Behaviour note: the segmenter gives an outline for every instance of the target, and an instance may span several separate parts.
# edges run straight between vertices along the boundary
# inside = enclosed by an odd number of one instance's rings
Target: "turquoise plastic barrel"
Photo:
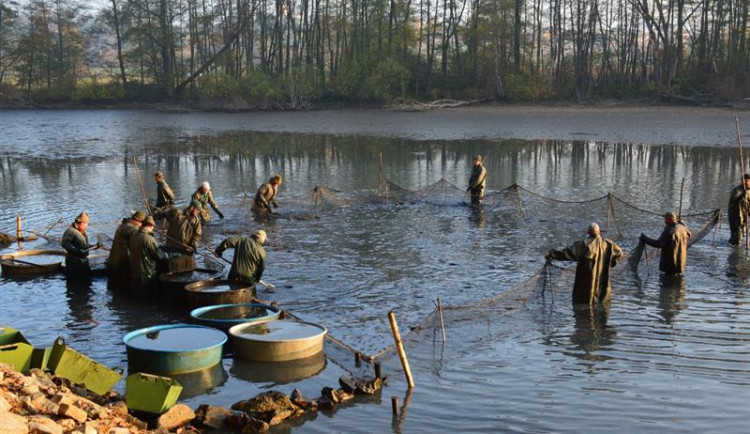
[[[199,371],[213,366],[221,361],[222,349],[227,340],[225,333],[219,330],[204,326],[183,324],[155,326],[137,330],[126,334],[123,339],[127,349],[128,363],[130,372],[142,372],[157,375],[167,376]]]

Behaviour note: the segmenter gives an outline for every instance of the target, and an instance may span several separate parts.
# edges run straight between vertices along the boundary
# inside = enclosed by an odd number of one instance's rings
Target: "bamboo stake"
[[[22,220],[20,214],[17,217],[16,222],[17,226],[16,231],[16,236],[18,248],[19,250],[23,248],[22,231]]]
[[[735,116],[735,122],[737,138],[739,154],[740,170],[740,180],[744,190],[746,194],[746,192],[744,176],[745,172],[745,167],[743,155],[742,137],[741,136],[739,124],[739,120],[738,116]],[[746,255],[750,250],[750,225],[747,221],[749,217],[746,212],[745,221],[745,243]]]
[[[443,310],[440,298],[438,298],[437,301],[437,305],[439,316],[440,325],[442,333],[442,338],[444,343],[446,340],[446,334],[445,327],[444,323]]]
[[[679,207],[678,214],[677,219],[678,217],[678,222],[681,222],[681,216],[683,200],[683,195],[685,179],[683,176],[680,189],[680,194]]]
[[[394,312],[392,310],[388,315],[393,334],[397,347],[398,352],[405,374],[406,378],[409,388],[415,387],[408,361],[403,345],[402,339],[400,334],[398,328]]]
[[[133,157],[134,166],[136,173],[140,191],[147,211],[149,215],[152,215],[151,209],[148,203],[147,195],[146,194],[143,185],[139,169],[137,163],[136,157]]]

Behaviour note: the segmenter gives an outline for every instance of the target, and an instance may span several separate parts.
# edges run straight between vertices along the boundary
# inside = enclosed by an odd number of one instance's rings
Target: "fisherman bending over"
[[[468,184],[467,192],[470,192],[471,196],[471,204],[477,204],[481,203],[481,199],[483,198],[487,173],[486,169],[483,165],[483,158],[480,154],[474,157],[474,164]]]
[[[201,204],[194,199],[185,210],[181,211],[177,208],[172,208],[154,213],[154,217],[159,218],[165,217],[169,225],[167,236],[166,244],[170,251],[191,254],[197,251],[198,246],[202,233],[202,227],[199,215]]]
[[[268,182],[261,185],[256,194],[253,202],[252,211],[259,213],[272,213],[272,206],[277,209],[278,205],[275,199],[280,185],[282,184],[282,177],[278,174],[276,174],[270,178]]]
[[[66,266],[66,271],[68,278],[86,278],[90,277],[90,269],[88,257],[90,248],[95,248],[99,245],[89,245],[87,229],[90,220],[89,216],[85,211],[78,215],[73,223],[67,228],[62,237],[61,246],[67,253],[65,262]]]
[[[210,216],[207,205],[210,205],[219,217],[222,220],[224,217],[223,213],[219,210],[217,205],[211,192],[209,183],[204,181],[198,189],[193,193],[192,198],[193,201],[197,201],[200,205],[199,211],[202,223],[205,224],[210,221]]]
[[[652,239],[641,233],[640,240],[646,244],[657,248],[661,248],[661,254],[659,270],[667,274],[679,274],[684,272],[686,265],[688,245],[688,241],[692,234],[685,224],[678,220],[674,213],[670,212],[664,214],[665,228],[658,239]]]
[[[146,296],[151,295],[156,276],[156,261],[168,259],[168,255],[160,249],[152,234],[155,224],[154,220],[152,216],[148,216],[144,220],[141,227],[138,232],[131,237],[129,246],[130,254],[130,267],[131,289],[134,294],[142,296]]]
[[[573,294],[573,303],[591,304],[597,300],[604,303],[611,296],[610,268],[615,266],[622,256],[622,249],[612,241],[601,237],[599,225],[592,223],[588,229],[588,237],[584,240],[578,241],[563,250],[550,250],[544,258],[566,261],[577,262]]]
[[[746,173],[744,176],[744,183],[737,186],[731,191],[727,211],[731,235],[729,243],[736,246],[739,245],[743,238],[743,234],[746,229],[748,222],[748,213],[750,213],[750,174]]]
[[[246,281],[253,285],[260,281],[265,268],[266,260],[266,253],[263,247],[267,236],[265,231],[261,230],[256,230],[251,237],[230,237],[221,242],[219,246],[215,249],[215,253],[220,257],[226,249],[234,248],[235,250],[231,268],[228,277],[230,279]]]
[[[139,231],[143,221],[146,217],[145,213],[141,211],[136,211],[130,218],[124,219],[116,231],[110,253],[106,263],[110,278],[118,283],[128,280],[130,275],[130,238]]]
[[[158,171],[154,173],[154,178],[157,185],[156,199],[155,206],[155,211],[163,210],[174,205],[175,197],[173,192],[165,180],[164,172]]]

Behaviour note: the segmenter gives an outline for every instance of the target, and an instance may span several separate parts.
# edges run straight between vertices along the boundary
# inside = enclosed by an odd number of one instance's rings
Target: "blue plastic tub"
[[[209,368],[220,362],[222,353],[222,349],[227,340],[227,336],[224,332],[205,326],[181,324],[155,326],[134,331],[125,335],[123,341],[127,348],[128,363],[130,372],[140,372],[166,376],[198,371]]]

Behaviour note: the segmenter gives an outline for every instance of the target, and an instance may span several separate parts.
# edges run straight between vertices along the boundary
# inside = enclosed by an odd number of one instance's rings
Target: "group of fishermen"
[[[202,226],[210,221],[209,205],[222,220],[224,216],[213,197],[209,183],[205,181],[195,190],[187,207],[183,209],[175,207],[175,194],[167,183],[163,172],[159,171],[154,174],[156,185],[156,198],[153,206],[149,205],[148,213],[138,210],[122,221],[115,233],[110,253],[106,264],[110,280],[117,287],[127,289],[137,296],[150,296],[156,294],[157,265],[181,256],[191,256],[197,253],[202,234]],[[266,253],[262,245],[268,240],[265,230],[256,230],[250,237],[230,237],[222,241],[213,253],[220,258],[226,249],[234,249],[235,252],[228,278],[245,282],[252,287],[261,280],[266,264]],[[69,278],[86,278],[90,277],[89,251],[103,246],[90,244],[87,232],[90,216],[83,211],[63,235],[61,245],[67,251],[66,266]],[[275,199],[283,179],[277,173],[258,189],[251,208],[256,215],[271,214],[278,205]],[[166,246],[159,246],[153,234],[158,220],[164,220],[167,228],[165,234]]]
[[[544,256],[548,261],[555,260],[577,262],[572,299],[574,304],[591,304],[597,301],[604,302],[611,297],[610,270],[622,259],[623,253],[621,248],[611,240],[602,237],[597,223],[591,223],[588,228],[587,237],[561,250],[552,249]],[[679,217],[672,212],[663,214],[665,226],[659,238],[653,239],[642,233],[638,241],[661,250],[659,270],[666,275],[680,275],[686,270],[688,243],[692,233]],[[743,174],[743,182],[731,191],[727,210],[730,229],[730,245],[739,246],[747,229],[750,212],[750,174]],[[476,155],[466,191],[471,194],[471,204],[481,204],[488,172],[483,165],[483,156]]]
[[[592,223],[588,229],[588,237],[562,250],[550,250],[545,256],[545,259],[577,262],[572,299],[574,304],[592,304],[597,301],[604,302],[611,297],[610,268],[615,267],[623,254],[622,249],[615,242],[601,237],[599,225]],[[664,228],[659,238],[653,239],[642,233],[639,239],[641,243],[661,249],[659,269],[664,275],[671,276],[682,274],[686,268],[688,245],[692,233],[674,212],[669,212],[664,215]],[[738,247],[743,239],[743,233],[747,231],[748,217],[750,210],[750,174],[744,174],[742,183],[731,191],[728,207],[728,215],[731,237],[728,243]]]
[[[203,182],[193,194],[189,205],[183,210],[174,207],[175,195],[165,180],[163,172],[159,171],[154,176],[157,187],[155,206],[149,210],[151,216],[139,210],[123,221],[116,232],[107,265],[111,278],[128,282],[134,293],[153,293],[157,261],[167,261],[171,255],[192,255],[197,252],[202,233],[201,225],[210,221],[209,204],[220,218],[224,218],[214,199],[208,182]],[[611,297],[610,269],[622,259],[622,249],[613,241],[602,237],[597,223],[588,226],[587,237],[561,250],[551,250],[545,255],[545,259],[577,262],[572,298],[574,303],[590,304],[605,301]],[[213,252],[220,257],[226,249],[236,249],[228,278],[247,282],[253,285],[260,281],[265,268],[266,254],[263,245],[268,237],[265,231],[257,230],[249,237],[231,237],[224,240]],[[664,274],[679,275],[686,269],[688,242],[692,233],[674,212],[667,212],[664,216],[664,228],[659,238],[653,239],[641,233],[640,242],[661,249],[660,269]],[[84,211],[63,234],[62,245],[67,252],[66,265],[71,273],[84,275],[88,273],[88,252],[91,247],[86,231],[90,218]],[[734,188],[729,196],[728,215],[731,235],[730,244],[739,245],[747,228],[750,209],[750,174],[744,174],[743,183]],[[283,179],[279,175],[275,175],[260,186],[253,201],[252,210],[256,216],[269,215],[277,207],[276,196]],[[472,204],[481,204],[487,179],[487,172],[481,155],[476,155],[467,188]],[[168,225],[165,248],[161,248],[154,239],[155,219],[165,219]]]

